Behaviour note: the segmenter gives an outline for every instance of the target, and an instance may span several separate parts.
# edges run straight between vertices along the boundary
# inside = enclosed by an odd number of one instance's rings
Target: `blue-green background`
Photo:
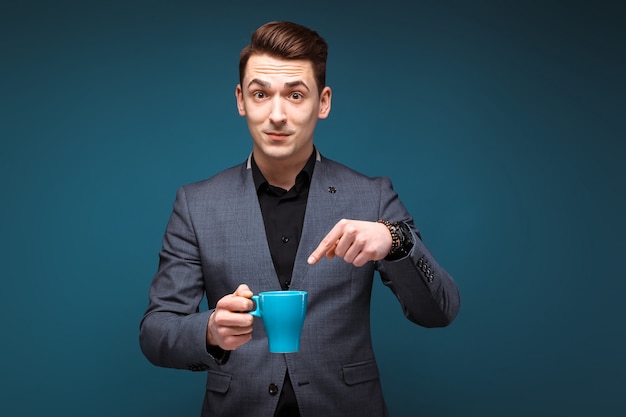
[[[625,14],[620,2],[382,1],[345,3],[327,0],[306,2],[252,1],[53,2],[5,1],[0,5],[0,176],[1,180],[0,231],[0,416],[198,416],[205,375],[151,366],[139,351],[137,332],[176,188],[243,161],[251,147],[244,120],[236,113],[234,97],[239,52],[255,28],[269,20],[293,20],[318,30],[330,44],[328,82],[335,91],[331,117],[320,122],[315,142],[323,153],[370,175],[389,175],[437,258],[455,277],[462,293],[462,311],[450,328],[425,330],[406,321],[391,293],[378,282],[374,290],[372,323],[386,397],[392,416],[626,416],[625,272],[625,220]]]

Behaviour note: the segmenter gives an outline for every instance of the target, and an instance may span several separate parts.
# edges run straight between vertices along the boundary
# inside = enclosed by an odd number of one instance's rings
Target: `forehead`
[[[283,59],[264,54],[262,55],[256,54],[249,57],[244,74],[244,84],[255,78],[262,79],[272,79],[290,81],[301,80],[301,81],[313,83],[315,79],[314,76],[313,66],[311,62],[307,60],[299,60]]]

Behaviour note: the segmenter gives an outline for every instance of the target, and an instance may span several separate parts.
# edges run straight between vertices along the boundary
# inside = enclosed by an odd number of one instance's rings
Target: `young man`
[[[208,372],[202,416],[387,416],[370,336],[370,297],[374,273],[378,269],[384,283],[395,293],[408,319],[425,327],[447,326],[456,316],[459,308],[459,295],[453,279],[441,268],[423,244],[414,223],[387,178],[369,178],[321,156],[312,141],[317,120],[329,116],[332,92],[325,82],[327,44],[316,32],[291,22],[273,22],[259,27],[240,57],[240,82],[236,88],[237,109],[246,118],[253,143],[252,152],[246,161],[207,180],[179,188],[164,238],[159,267],[151,285],[150,302],[141,324],[140,343],[145,356],[156,365]],[[246,312],[253,310],[252,294],[281,288],[307,291],[310,297],[299,352],[283,354],[270,353],[263,323]],[[199,304],[206,294],[209,311],[199,312]]]

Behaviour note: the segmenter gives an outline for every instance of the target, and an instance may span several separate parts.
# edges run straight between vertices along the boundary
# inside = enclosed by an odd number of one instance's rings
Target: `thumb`
[[[233,295],[238,296],[240,296],[246,298],[251,298],[253,294],[253,293],[246,284],[240,284],[236,290]]]

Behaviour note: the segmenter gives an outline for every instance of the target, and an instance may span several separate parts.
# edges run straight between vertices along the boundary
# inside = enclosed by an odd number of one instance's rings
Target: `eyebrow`
[[[309,87],[303,81],[299,80],[298,81],[290,82],[284,84],[285,87],[291,88],[299,86],[303,86],[308,91],[310,91]]]
[[[248,83],[248,88],[253,84],[258,84],[262,86],[262,87],[269,88],[271,87],[271,83],[256,78],[252,80],[251,80],[249,84]]]
[[[303,81],[299,80],[298,81],[288,82],[284,84],[284,87],[289,88],[297,87],[298,86],[302,86],[308,91],[310,91],[309,87]],[[258,84],[263,87],[267,88],[271,88],[271,83],[267,81],[262,80],[255,78],[255,79],[251,80],[249,84],[248,83],[248,88],[253,84]]]

